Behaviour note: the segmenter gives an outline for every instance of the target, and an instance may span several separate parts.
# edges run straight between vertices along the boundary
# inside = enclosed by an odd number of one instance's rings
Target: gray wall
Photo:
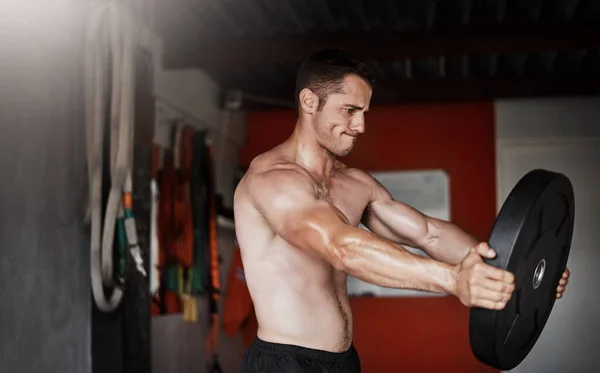
[[[89,246],[86,227],[82,224],[82,207],[86,191],[81,62],[84,11],[76,0],[57,0],[49,2],[0,2],[0,254],[0,371],[37,372],[70,372],[85,373],[90,371],[90,321]],[[141,19],[138,28],[140,44],[154,53],[156,96],[190,116],[204,128],[209,128],[215,141],[218,191],[224,194],[226,205],[231,205],[233,176],[244,135],[243,113],[227,114],[218,108],[219,87],[199,70],[162,71],[162,42]],[[204,324],[183,324],[180,316],[154,318],[152,327],[153,363],[157,372],[197,370],[203,368]],[[241,339],[222,335],[219,344],[225,372],[235,371],[242,350]],[[221,227],[220,248],[223,257],[222,270],[224,281],[228,270],[234,241],[233,231]],[[208,317],[201,301],[199,321]],[[181,343],[196,346],[188,350],[180,349]]]
[[[572,274],[565,297],[556,303],[540,338],[528,357],[513,372],[537,372],[552,373],[572,372],[583,373],[600,371],[600,358],[598,354],[600,346],[600,298],[598,294],[600,290],[600,251],[597,246],[600,241],[600,198],[598,192],[600,188],[600,98],[570,98],[560,99],[501,101],[496,104],[498,195],[498,208],[520,177],[533,168],[541,167],[565,173],[572,181],[575,191],[576,210],[574,235],[568,265]]]
[[[85,373],[90,371],[90,327],[89,246],[82,221],[82,206],[85,194],[85,164],[81,64],[82,11],[66,1],[37,2],[35,7],[28,2],[9,1],[0,3],[0,305],[0,372],[62,372]]]

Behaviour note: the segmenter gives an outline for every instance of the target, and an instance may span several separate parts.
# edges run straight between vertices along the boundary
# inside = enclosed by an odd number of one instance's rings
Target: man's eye
[[[344,109],[347,113],[352,114],[354,113],[354,109],[352,108],[346,108]]]

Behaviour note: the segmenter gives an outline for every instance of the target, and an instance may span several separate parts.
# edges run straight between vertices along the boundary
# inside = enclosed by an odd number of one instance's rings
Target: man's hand
[[[497,254],[485,243],[481,243],[471,249],[464,259],[455,267],[456,275],[456,295],[465,306],[472,307],[479,307],[497,310],[503,309],[510,298],[515,287],[514,282],[514,275],[511,273],[486,264],[481,257],[492,258]]]
[[[567,286],[570,275],[570,272],[568,268],[566,268],[562,275],[562,276],[559,282],[559,286],[557,287],[557,291],[556,298],[558,299],[562,298],[563,295],[566,290],[566,286]]]

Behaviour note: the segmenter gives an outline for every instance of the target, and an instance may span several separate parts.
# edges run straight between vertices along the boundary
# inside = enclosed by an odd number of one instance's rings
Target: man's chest
[[[370,191],[368,187],[358,181],[348,178],[336,178],[327,185],[317,185],[319,198],[327,201],[337,208],[346,220],[352,225],[357,226],[360,222],[364,212],[370,200]]]

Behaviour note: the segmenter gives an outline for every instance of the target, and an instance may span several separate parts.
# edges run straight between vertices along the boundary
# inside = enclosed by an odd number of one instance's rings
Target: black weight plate
[[[482,362],[498,369],[509,370],[520,364],[531,351],[542,331],[553,307],[560,278],[565,269],[570,249],[574,223],[574,195],[571,182],[565,175],[545,170],[538,169],[528,173],[516,184],[503,205],[494,224],[488,243],[497,253],[497,257],[491,260],[485,259],[486,263],[511,272],[515,275],[515,291],[504,309],[499,311],[473,307],[470,312],[470,342],[473,353]]]

